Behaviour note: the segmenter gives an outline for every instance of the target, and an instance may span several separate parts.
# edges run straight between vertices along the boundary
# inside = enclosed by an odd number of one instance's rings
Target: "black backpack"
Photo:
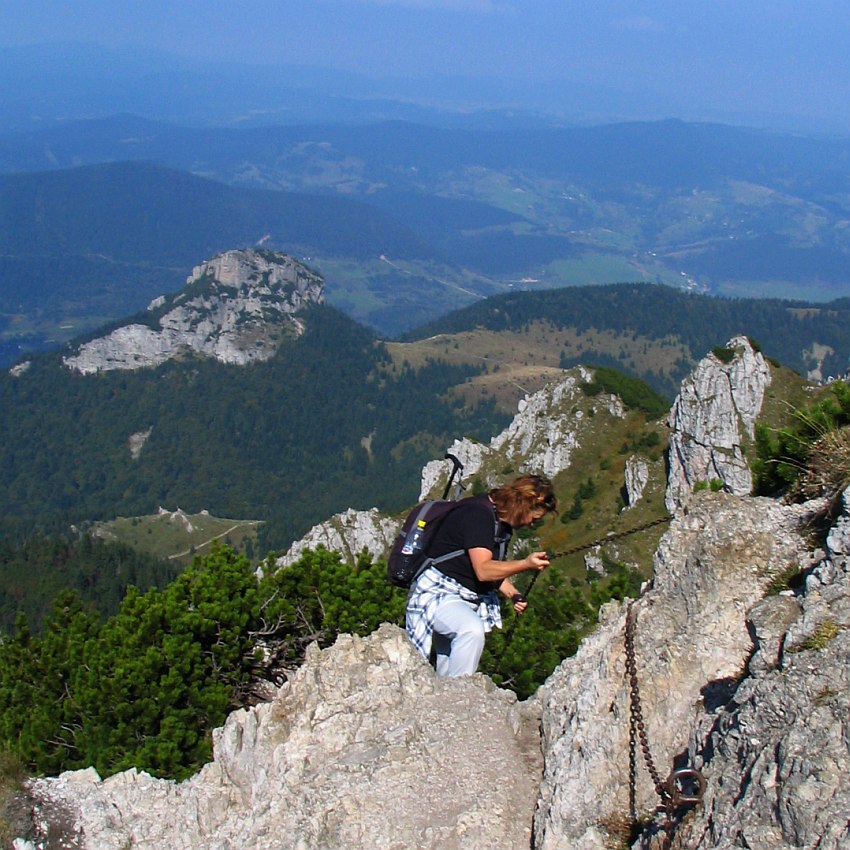
[[[398,587],[409,588],[427,568],[463,554],[463,549],[452,551],[436,558],[430,558],[427,554],[439,528],[447,515],[457,507],[467,504],[469,500],[430,499],[418,504],[407,516],[394,542],[387,560],[387,572],[390,583]],[[499,537],[499,521],[495,519],[494,540],[500,544],[498,559],[503,559],[506,545],[510,535],[503,538]]]

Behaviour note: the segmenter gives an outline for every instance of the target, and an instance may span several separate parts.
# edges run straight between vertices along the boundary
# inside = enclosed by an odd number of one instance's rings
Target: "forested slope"
[[[394,370],[382,344],[370,332],[329,307],[314,307],[306,313],[307,331],[302,337],[284,344],[272,360],[245,367],[227,366],[210,360],[191,359],[156,369],[82,376],[63,367],[55,354],[38,357],[21,376],[0,375],[0,507],[4,530],[23,534],[35,527],[55,529],[86,520],[153,513],[160,505],[195,512],[206,509],[215,515],[266,520],[261,547],[284,547],[316,522],[349,507],[401,510],[417,497],[420,467],[465,432],[487,437],[506,421],[487,404],[468,408],[446,397],[447,389],[478,369],[434,362],[417,370]],[[131,456],[128,439],[151,429],[137,460]]]
[[[680,342],[691,355],[675,363],[669,378],[650,374],[640,375],[672,399],[682,378],[703,355],[741,332],[758,342],[767,354],[803,375],[817,363],[816,350],[821,352],[823,377],[844,375],[850,362],[850,308],[845,299],[824,305],[768,299],[721,299],[650,284],[622,284],[497,295],[421,327],[403,339],[420,340],[439,334],[456,334],[481,328],[496,332],[521,330],[538,321],[560,328],[570,328],[580,333],[595,330],[608,330],[647,340]],[[629,361],[617,358],[617,352],[601,352],[588,358],[596,364],[613,365],[622,370],[631,371]]]

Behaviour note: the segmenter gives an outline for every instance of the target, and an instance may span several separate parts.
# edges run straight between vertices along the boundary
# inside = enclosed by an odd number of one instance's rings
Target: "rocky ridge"
[[[663,827],[656,787],[642,762],[634,778],[635,812],[643,827],[629,839],[629,683],[626,674],[624,630],[628,603],[612,602],[601,610],[599,627],[551,675],[532,700],[521,703],[481,675],[453,681],[438,680],[398,629],[387,624],[366,639],[343,636],[328,650],[311,649],[304,665],[270,702],[233,714],[214,736],[215,761],[180,785],[130,770],[102,781],[92,770],[32,782],[33,827],[15,842],[16,850],[170,848],[190,850],[375,848],[605,850],[632,842],[635,850],[662,847]],[[809,544],[813,520],[828,516],[825,498],[800,505],[720,492],[686,493],[653,557],[653,580],[634,605],[637,673],[649,747],[663,779],[674,766],[698,769],[708,782],[701,806],[673,813],[671,847],[836,850],[850,846],[850,794],[843,777],[850,753],[850,488],[819,544]],[[739,381],[749,386],[751,373],[709,357],[705,366],[725,375],[735,400]],[[756,405],[716,406],[714,397],[697,395],[724,423]],[[736,343],[733,357],[761,369]],[[517,436],[535,425],[535,418],[506,432]],[[698,414],[708,433],[726,433]]]
[[[66,367],[87,374],[116,369],[150,368],[190,352],[215,358],[221,362],[240,365],[273,357],[282,335],[300,333],[303,329],[295,313],[309,303],[322,303],[324,283],[319,276],[288,256],[268,251],[245,249],[224,252],[194,268],[185,288],[175,295],[158,297],[148,306],[148,322],[123,325],[107,335],[82,344],[74,353],[63,358]]]
[[[668,417],[671,446],[666,480],[657,480],[664,472],[636,454],[627,459],[623,485],[627,510],[633,508],[651,486],[666,487],[665,501],[669,511],[677,510],[692,497],[696,483],[720,479],[726,492],[745,495],[752,490],[752,476],[743,448],[744,439],[751,439],[771,377],[769,364],[742,335],[727,342],[728,362],[721,361],[714,352],[707,355],[683,384]],[[466,480],[478,475],[487,487],[499,485],[504,478],[502,471],[507,464],[518,474],[525,471],[542,472],[551,478],[568,469],[591,429],[599,427],[600,417],[623,418],[625,406],[617,396],[608,394],[595,395],[586,414],[578,404],[583,401],[582,385],[592,382],[594,370],[578,367],[565,371],[563,378],[522,399],[512,423],[487,444],[464,438],[453,443],[447,450],[462,462]],[[374,508],[366,511],[347,510],[315,526],[277,561],[279,567],[294,563],[305,549],[320,546],[342,553],[351,562],[364,549],[376,558],[385,556],[404,517],[387,517]],[[419,499],[441,497],[449,474],[446,460],[434,460],[423,466]]]
[[[296,562],[306,550],[315,549],[321,546],[331,551],[339,552],[347,562],[354,563],[359,555],[364,551],[374,558],[383,557],[389,549],[401,525],[400,520],[383,515],[375,508],[363,511],[349,509],[336,515],[330,519],[313,527],[304,537],[294,543],[284,555],[276,559],[276,567],[286,567]]]
[[[625,672],[624,625],[627,603],[611,603],[601,612],[599,629],[559,666],[533,699],[520,703],[482,676],[439,681],[395,626],[386,625],[366,639],[343,636],[328,650],[311,649],[305,664],[269,703],[234,713],[214,737],[215,761],[179,785],[131,770],[103,781],[90,769],[30,784],[35,826],[15,843],[17,850],[68,847],[202,850],[341,848],[488,850],[497,847],[542,850],[606,850],[622,844],[629,828],[629,687]],[[850,493],[823,549],[808,550],[800,533],[824,501],[790,506],[771,500],[705,492],[676,516],[655,555],[653,584],[636,603],[636,654],[641,700],[651,751],[663,777],[675,766],[689,765],[703,773],[708,785],[701,807],[676,813],[672,825],[677,847],[839,850],[850,842],[850,792],[843,780],[850,753],[850,512]],[[653,816],[660,800],[643,764],[636,774],[636,813],[645,818],[634,848],[657,847],[664,819]],[[769,587],[791,565],[802,574],[797,590],[770,596]]]
[[[671,429],[668,486],[666,500],[668,510],[673,511],[687,501],[697,482],[720,481],[727,492],[743,495],[751,493],[753,480],[743,449],[745,439],[753,440],[755,423],[761,411],[766,389],[772,381],[770,369],[762,354],[756,351],[746,337],[740,336],[729,341],[724,349],[730,354],[722,360],[714,352],[707,355],[683,384],[671,410],[668,422]]]
[[[583,395],[581,387],[593,380],[593,371],[583,366],[565,371],[565,377],[520,401],[517,414],[507,428],[497,435],[486,445],[467,439],[455,441],[449,449],[464,465],[465,476],[473,476],[483,470],[487,487],[502,482],[491,460],[497,458],[512,463],[517,472],[532,471],[552,477],[569,467],[573,454],[580,444],[583,436],[591,426],[588,416],[577,406]],[[424,499],[438,490],[446,475],[444,461],[432,461],[423,468],[420,499]],[[621,400],[615,395],[603,393],[594,398],[589,413],[603,412],[612,417],[623,418],[625,410]]]
[[[593,371],[582,366],[565,371],[562,379],[521,400],[516,415],[510,424],[486,445],[469,439],[455,441],[448,450],[463,463],[465,480],[481,473],[487,486],[496,486],[504,477],[497,471],[509,462],[517,472],[538,471],[553,477],[569,467],[575,451],[579,449],[590,428],[599,426],[596,416],[622,418],[625,411],[622,402],[616,395],[606,394],[595,396],[589,406],[589,416],[578,406],[587,402],[580,387],[593,380]],[[281,567],[294,563],[305,549],[321,546],[340,553],[351,562],[364,550],[378,558],[386,555],[403,521],[403,517],[389,517],[372,508],[364,511],[347,510],[313,527],[304,538],[294,543],[276,563]],[[446,461],[429,462],[422,470],[420,499],[441,497],[447,482]],[[639,499],[647,482],[643,477],[642,486],[634,482],[630,490],[633,501]],[[644,463],[645,476],[650,474]]]

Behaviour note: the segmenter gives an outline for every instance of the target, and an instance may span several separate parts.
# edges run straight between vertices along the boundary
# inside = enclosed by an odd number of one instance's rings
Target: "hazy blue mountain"
[[[181,288],[194,265],[222,250],[261,243],[270,248],[283,248],[302,257],[315,253],[365,259],[387,252],[400,258],[432,257],[434,250],[403,225],[378,210],[351,199],[231,187],[190,174],[143,162],[116,162],[61,171],[0,176],[0,334],[6,344],[6,363],[23,349],[40,348],[50,339],[64,338],[144,308],[153,297]]]
[[[469,109],[469,103],[504,103],[504,84],[446,76],[439,79],[381,79],[311,66],[250,64],[231,56],[224,59],[193,60],[146,48],[111,49],[92,44],[57,43],[20,47],[0,47],[0,125],[8,131],[130,112],[152,118],[196,126],[250,126],[315,122],[371,123],[390,119],[463,126],[506,126],[516,122],[542,124],[556,120],[541,113],[533,96],[545,96],[538,87],[520,86],[514,94],[517,102],[526,97],[528,108]],[[443,105],[434,105],[434,91],[442,92]]]
[[[326,277],[328,301],[385,336],[398,334],[485,296],[512,290],[643,281],[725,296],[790,298],[823,303],[849,294],[850,277],[850,140],[810,138],[717,125],[671,121],[587,127],[480,130],[435,127],[396,121],[360,126],[326,125],[247,127],[242,129],[186,128],[124,115],[0,136],[0,172],[49,172],[97,162],[152,161],[244,189],[299,193],[311,212],[294,215],[276,247],[307,258]],[[148,210],[132,219],[152,267],[166,262],[146,229],[185,233],[189,218],[173,210],[173,191],[157,181],[131,202]],[[236,228],[236,242],[182,238],[194,262],[215,251],[260,238],[251,226],[246,236]],[[235,229],[214,212],[192,214],[191,228],[233,234]],[[114,279],[115,265],[101,275],[86,272],[95,292]],[[71,248],[80,228],[75,223],[66,239],[68,252],[90,259],[98,251]],[[322,205],[333,198],[352,213],[341,230],[337,213]],[[270,196],[264,193],[246,215],[255,224]],[[121,312],[89,309],[89,316],[117,317]],[[11,233],[30,244],[21,227]],[[10,275],[28,285],[15,267]],[[29,290],[47,291],[36,281]],[[165,193],[155,200],[154,187]]]

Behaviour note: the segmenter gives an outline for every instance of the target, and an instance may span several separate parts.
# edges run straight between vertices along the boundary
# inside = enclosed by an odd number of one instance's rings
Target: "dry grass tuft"
[[[845,426],[827,432],[813,444],[806,469],[801,477],[800,486],[802,495],[808,498],[824,495],[831,495],[843,491],[850,483],[850,426]]]

